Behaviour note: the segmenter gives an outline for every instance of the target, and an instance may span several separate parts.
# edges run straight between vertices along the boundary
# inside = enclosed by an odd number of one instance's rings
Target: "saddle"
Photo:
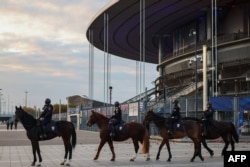
[[[57,129],[56,122],[52,120],[52,121],[48,123],[45,127],[46,128],[46,132],[48,132],[57,133]]]
[[[126,123],[124,122],[126,121],[122,121],[121,123],[115,126],[115,133],[120,133],[124,134],[125,132],[125,128],[124,128]]]
[[[174,122],[173,126],[173,130],[176,131],[181,131],[183,128],[183,123],[182,125],[183,121],[181,120],[176,121],[178,122]]]
[[[174,122],[172,126],[173,126],[173,131],[179,131],[183,130],[183,121],[184,120],[180,119],[179,120]],[[168,126],[171,126],[169,121],[168,123],[166,123],[165,127],[169,129],[170,127]],[[169,119],[171,119],[170,117]]]
[[[118,124],[113,127],[114,128],[114,132],[115,134],[120,133],[121,134],[125,134],[125,127],[124,129],[126,122],[122,120],[122,122]]]

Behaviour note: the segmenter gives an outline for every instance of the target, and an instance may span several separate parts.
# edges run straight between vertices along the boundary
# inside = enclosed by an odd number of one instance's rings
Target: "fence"
[[[215,116],[215,120],[231,121],[236,125],[237,129],[243,125],[249,124],[249,116],[248,112],[250,111],[250,97],[213,97],[209,99],[216,111]],[[165,117],[169,116],[173,107],[172,101],[166,101],[162,100],[154,103],[156,104],[150,107],[141,102],[129,103],[121,105],[122,115],[123,120],[127,122],[134,121],[142,123],[144,115],[147,110],[152,109],[159,114]],[[199,119],[203,116],[203,102],[202,98],[198,98],[197,101],[198,105],[197,112],[195,109],[195,98],[189,98],[179,97],[178,100],[181,107],[181,115],[183,116],[194,117],[196,114]],[[79,124],[79,129],[86,130],[98,131],[98,127],[95,125],[91,127],[87,127],[86,124],[88,119],[91,114],[91,109],[87,110],[83,110],[73,114],[79,114],[79,118],[78,123],[74,122],[77,120],[71,120],[74,124]],[[108,106],[106,107],[98,108],[94,108],[94,110],[110,118],[113,114],[114,108],[113,106]],[[157,133],[152,124],[151,129],[152,133]],[[247,112],[247,116],[244,116],[246,112]]]

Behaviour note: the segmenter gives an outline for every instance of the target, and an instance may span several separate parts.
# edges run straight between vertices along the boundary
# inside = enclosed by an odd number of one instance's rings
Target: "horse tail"
[[[229,123],[231,124],[231,132],[234,139],[237,144],[239,141],[239,136],[233,123]]]
[[[144,130],[144,134],[142,144],[141,150],[142,154],[145,154],[149,153],[149,132],[147,128],[143,126]]]
[[[77,139],[76,135],[76,131],[73,123],[71,123],[73,128],[72,132],[72,136],[71,143],[73,148],[75,148],[76,144],[76,137]]]

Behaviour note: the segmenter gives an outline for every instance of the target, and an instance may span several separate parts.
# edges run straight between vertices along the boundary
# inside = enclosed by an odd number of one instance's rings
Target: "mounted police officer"
[[[204,118],[202,119],[204,127],[203,125],[203,131],[202,136],[206,136],[207,134],[207,126],[212,126],[213,124],[212,119],[213,121],[213,117],[215,110],[213,108],[211,103],[209,101],[207,104],[207,109],[204,113]]]
[[[110,136],[113,137],[115,136],[115,126],[121,123],[122,121],[122,113],[120,107],[120,105],[118,101],[117,102],[116,100],[115,105],[114,115],[110,117],[109,126],[109,130],[111,131]]]
[[[40,125],[42,132],[40,136],[41,139],[42,137],[42,139],[47,137],[46,134],[46,125],[50,122],[51,122],[52,119],[53,107],[51,104],[51,100],[48,98],[45,99],[45,104],[43,108],[43,112],[40,116],[39,118],[40,122]]]
[[[174,123],[180,120],[181,119],[180,108],[178,100],[175,100],[173,101],[174,107],[172,111],[172,114],[170,115],[169,124],[169,129],[168,133],[171,134],[173,133],[173,129]]]

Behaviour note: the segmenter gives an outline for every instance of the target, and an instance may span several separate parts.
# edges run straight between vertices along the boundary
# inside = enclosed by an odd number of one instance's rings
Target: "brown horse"
[[[189,161],[193,162],[196,156],[199,156],[202,161],[204,161],[204,159],[201,154],[201,128],[200,124],[196,121],[192,120],[187,120],[183,121],[180,123],[174,124],[174,127],[175,131],[170,136],[168,133],[168,119],[165,118],[157,114],[152,110],[151,110],[147,112],[143,121],[143,124],[148,127],[149,123],[153,122],[158,129],[159,132],[161,137],[163,138],[161,143],[159,147],[156,159],[157,160],[159,159],[161,150],[164,144],[166,144],[168,150],[169,156],[168,160],[166,161],[171,161],[172,155],[170,149],[169,139],[178,139],[183,138],[187,136],[188,137],[193,141],[194,145],[194,154],[191,160]]]
[[[58,121],[53,125],[53,129],[55,129],[55,131],[47,133],[47,137],[43,140],[49,140],[56,137],[62,137],[64,144],[65,150],[65,154],[63,162],[60,164],[63,165],[70,166],[70,161],[72,157],[72,148],[75,148],[76,144],[76,132],[74,126],[71,122],[65,121]],[[33,157],[33,161],[31,165],[31,166],[35,166],[36,160],[37,162],[36,156],[36,152],[38,155],[39,161],[37,165],[37,166],[41,166],[42,158],[40,153],[40,149],[39,145],[41,129],[39,125],[37,125],[37,120],[32,116],[23,110],[22,107],[16,107],[15,115],[18,120],[20,120],[24,127],[27,133],[27,136],[30,140],[32,145]]]
[[[130,160],[130,161],[134,161],[137,155],[139,148],[139,141],[142,145],[141,149],[143,154],[147,154],[147,159],[145,160],[149,160],[149,136],[148,131],[142,124],[135,122],[129,122],[131,123],[126,123],[123,128],[122,132],[118,132],[114,138],[112,139],[115,141],[123,141],[128,139],[131,138],[133,142],[134,146],[135,154]],[[109,134],[108,127],[110,119],[103,115],[99,113],[92,110],[92,113],[87,122],[87,126],[91,126],[96,123],[100,130],[100,136],[101,140],[95,158],[94,156],[94,160],[97,160],[99,156],[101,150],[105,143],[108,142],[112,155],[111,161],[115,161],[116,156],[114,151],[113,142]]]
[[[203,146],[207,149],[211,156],[213,155],[213,151],[208,147],[206,141],[204,140],[208,139],[206,140],[216,139],[220,137],[222,138],[225,144],[221,154],[223,156],[228,147],[229,143],[231,143],[231,148],[233,152],[235,148],[235,142],[238,143],[239,141],[239,136],[233,123],[232,122],[220,121],[212,120],[212,124],[213,125],[209,124],[211,126],[207,126],[207,132],[206,136],[202,137],[202,142]]]

